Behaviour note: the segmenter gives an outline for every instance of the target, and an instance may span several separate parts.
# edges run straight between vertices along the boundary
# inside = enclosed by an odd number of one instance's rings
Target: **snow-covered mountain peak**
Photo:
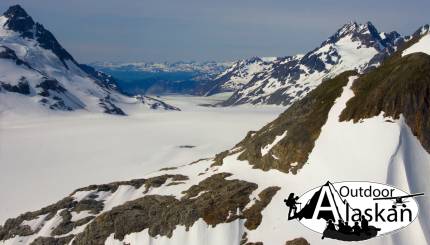
[[[234,63],[227,69],[222,73],[217,76],[214,81],[215,85],[206,93],[209,95],[220,92],[231,91],[235,91],[242,88],[245,85],[250,82],[253,77],[257,74],[262,72],[269,68],[271,63],[276,61],[279,58],[275,57],[251,57],[251,58],[240,60]]]
[[[397,46],[402,39],[397,32],[380,33],[371,22],[360,24],[356,22],[349,22],[343,26],[327,39],[318,47],[303,55],[288,56],[264,63],[264,68],[261,69],[254,73],[247,73],[247,82],[226,101],[221,104],[227,106],[247,103],[258,104],[275,104],[288,106],[293,102],[301,98],[318,85],[324,80],[335,76],[346,70],[357,70],[361,72],[372,67],[379,65],[382,60],[395,51]],[[236,64],[228,70],[232,74],[245,69]],[[232,82],[232,78],[224,83]],[[252,61],[258,60],[253,57]]]
[[[335,35],[340,37],[348,35],[352,33],[357,32],[364,29],[368,29],[367,26],[368,26],[366,22],[366,24],[358,24],[358,23],[354,21],[350,21],[342,26],[336,33]],[[369,21],[368,23],[373,26]]]
[[[418,38],[425,35],[429,33],[430,29],[430,28],[429,24],[424,24],[426,25],[423,25],[416,30],[411,36],[406,37],[406,39],[410,40],[410,39],[414,38]]]
[[[69,111],[81,109],[92,112],[103,112],[111,114],[123,115],[127,114],[127,109],[134,105],[144,105],[150,108],[153,101],[148,99],[145,104],[141,99],[129,97],[121,93],[115,84],[114,79],[106,75],[79,64],[75,60],[61,45],[50,31],[46,30],[42,25],[34,21],[21,6],[16,5],[9,8],[0,18],[0,98],[2,102],[0,106],[0,111],[7,111],[31,113],[47,112],[44,109]]]
[[[362,46],[369,47],[373,47],[381,51],[386,48],[390,48],[395,45],[396,39],[400,37],[400,34],[395,31],[388,33],[383,33],[379,32],[375,26],[369,21],[363,24],[355,22],[350,22],[344,25],[333,35],[326,40],[322,45],[323,46],[329,43],[333,44],[338,42],[342,39],[348,39],[353,42],[360,42]]]
[[[6,31],[0,32],[0,33],[7,36],[12,37],[16,36],[18,34],[20,37],[36,41],[38,45],[44,48],[52,51],[60,60],[67,69],[68,67],[67,62],[65,61],[69,60],[76,65],[78,64],[73,58],[59,43],[51,32],[45,29],[43,25],[34,21],[20,5],[14,5],[9,8],[3,15],[4,22],[2,28]]]
[[[14,5],[9,8],[4,14],[4,15],[7,19],[6,23],[4,23],[4,26],[11,30],[22,33],[25,36],[31,36],[30,33],[33,34],[32,30],[35,24],[35,23],[31,16],[29,16],[25,10],[19,5]]]

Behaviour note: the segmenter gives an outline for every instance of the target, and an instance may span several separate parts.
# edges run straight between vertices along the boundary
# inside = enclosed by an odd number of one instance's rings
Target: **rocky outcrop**
[[[250,194],[257,188],[256,184],[234,179],[225,179],[232,174],[224,173],[219,173],[211,176],[183,192],[184,196],[179,199],[172,196],[150,195],[125,203],[124,205],[118,206],[96,218],[92,223],[88,225],[84,232],[78,235],[75,240],[75,244],[103,244],[107,237],[114,232],[115,239],[122,240],[127,233],[138,232],[147,229],[150,236],[154,236],[161,235],[170,237],[177,225],[185,226],[188,230],[197,220],[201,218],[209,225],[216,226],[217,224],[229,222],[239,218],[246,219],[246,222],[251,229],[257,227],[262,217],[257,215],[270,201],[273,196],[280,188],[275,187],[271,187],[261,192],[259,196],[260,200],[255,203],[248,211],[243,209],[250,201]]]
[[[71,234],[70,236],[62,237],[54,238],[56,237],[39,237],[32,242],[31,245],[64,245],[69,244],[73,237]]]
[[[180,111],[181,109],[177,107],[173,106],[153,97],[141,95],[138,95],[134,97],[139,101],[144,104],[148,104],[151,109],[160,109],[167,110]]]
[[[88,74],[95,79],[96,83],[100,86],[110,90],[115,91],[122,93],[124,93],[119,87],[117,79],[110,75],[103,72],[97,70],[91,66],[84,64],[79,64],[79,67]]]
[[[414,53],[403,57],[395,56],[388,60],[380,67],[356,80],[352,86],[355,96],[347,102],[347,105],[340,116],[340,120],[345,121],[351,120],[358,122],[363,119],[374,117],[382,113],[387,117],[398,118],[402,115],[414,134],[418,138],[425,149],[430,153],[430,56],[422,53]]]
[[[212,175],[184,190],[180,198],[170,195],[160,195],[148,194],[148,191],[166,184],[183,182],[188,180],[188,176],[167,174],[139,180],[116,182],[103,185],[93,185],[76,190],[68,197],[57,203],[35,212],[28,212],[14,219],[9,219],[0,230],[0,241],[19,236],[25,237],[37,234],[42,226],[38,226],[34,229],[24,223],[41,219],[41,224],[55,218],[57,220],[55,226],[51,228],[51,237],[34,237],[33,244],[65,244],[73,240],[73,244],[103,244],[112,233],[115,239],[122,240],[128,234],[147,230],[150,236],[171,236],[178,225],[184,226],[188,229],[199,219],[212,226],[231,222],[237,219],[244,220],[245,227],[249,230],[254,230],[259,226],[262,220],[262,212],[281,188],[274,186],[270,186],[258,193],[258,198],[251,203],[251,196],[258,186],[254,183],[232,178],[231,174],[223,172]],[[142,197],[131,200],[118,205],[109,210],[104,210],[104,200],[99,197],[105,193],[114,193],[123,185],[132,186],[137,190],[143,187]],[[90,214],[77,220],[72,218],[72,215],[84,211]],[[75,235],[72,231],[79,227],[84,227],[84,231]],[[78,198],[84,193],[85,197]]]
[[[115,115],[125,116],[127,115],[123,110],[113,103],[113,99],[109,95],[104,98],[101,98],[99,104],[104,110],[104,113]]]
[[[247,137],[235,147],[236,152],[242,151],[238,158],[241,160],[246,160],[256,168],[259,168],[264,170],[277,169],[284,172],[289,172],[296,173],[306,162],[310,153],[314,147],[314,143],[321,131],[321,127],[325,124],[330,110],[334,103],[335,99],[340,96],[343,88],[347,83],[349,77],[356,73],[350,71],[343,73],[332,79],[326,81],[306,96],[300,101],[294,104],[272,122],[268,124],[258,131],[248,133]],[[283,135],[286,134],[274,146],[269,149],[266,154],[262,154],[262,149],[272,144],[276,138]],[[222,158],[231,153],[226,153],[219,155],[219,159],[215,158],[218,164],[222,164]]]
[[[20,82],[16,85],[11,85],[6,83],[0,82],[0,91],[2,87],[3,89],[7,90],[6,91],[23,94],[24,95],[29,95],[30,93],[30,87],[28,83],[25,79],[26,78],[22,78]]]
[[[9,239],[18,236],[30,236],[38,233],[41,227],[39,227],[33,230],[30,226],[24,224],[25,221],[31,221],[41,218],[43,223],[48,221],[57,216],[61,217],[61,222],[52,229],[51,236],[64,236],[77,227],[81,226],[93,221],[96,216],[100,214],[104,207],[104,201],[98,199],[99,197],[97,193],[106,192],[114,193],[122,185],[131,186],[137,189],[145,185],[146,191],[151,188],[156,188],[166,183],[167,180],[178,181],[188,180],[188,177],[183,175],[161,175],[155,177],[144,179],[139,179],[128,181],[114,182],[109,184],[97,185],[93,185],[76,190],[69,196],[54,204],[33,212],[28,212],[17,217],[6,221],[3,227],[0,227],[0,241]],[[62,238],[46,237],[40,237],[35,240],[35,244],[64,244],[75,236],[67,236]],[[79,213],[84,211],[88,211],[90,215],[72,222],[72,213]],[[78,192],[85,192],[85,191],[95,193],[77,201],[74,197]]]
[[[17,57],[16,53],[13,50],[6,46],[2,45],[0,45],[0,59],[8,59],[14,61],[16,65],[23,65],[30,69],[33,69],[28,63],[24,61]]]
[[[310,245],[310,244],[306,239],[302,238],[297,238],[286,242],[285,245]]]

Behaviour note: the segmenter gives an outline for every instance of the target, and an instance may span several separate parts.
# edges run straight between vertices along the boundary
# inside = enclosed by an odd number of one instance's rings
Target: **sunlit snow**
[[[430,55],[430,34],[426,34],[428,35],[423,36],[418,42],[414,44],[410,47],[402,52],[402,56],[408,55],[408,54],[420,52],[425,53]]]
[[[68,194],[75,189],[84,186],[134,178],[140,178],[146,174],[164,167],[185,164],[201,158],[210,157],[219,152],[231,147],[244,137],[249,130],[257,130],[276,117],[284,108],[271,106],[263,107],[244,106],[235,108],[218,108],[197,106],[201,104],[214,103],[226,98],[227,93],[215,96],[205,97],[174,96],[163,98],[169,103],[181,107],[182,111],[133,111],[133,116],[122,117],[82,112],[60,112],[25,115],[17,114],[12,111],[5,111],[0,114],[0,162],[2,169],[0,173],[0,185],[11,187],[0,189],[2,204],[0,208],[0,220],[2,224],[6,219],[30,210],[34,210],[52,203]],[[180,145],[193,145],[195,148],[181,148]]]

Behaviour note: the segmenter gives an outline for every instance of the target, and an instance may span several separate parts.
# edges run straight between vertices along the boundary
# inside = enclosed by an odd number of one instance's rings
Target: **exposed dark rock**
[[[61,85],[57,80],[49,79],[45,79],[44,81],[37,85],[36,84],[36,88],[40,88],[43,90],[38,94],[44,97],[46,97],[50,96],[49,90],[50,91],[51,91],[59,93],[65,93],[67,90],[63,87]]]
[[[170,186],[184,184],[187,182],[179,181],[177,182],[172,182],[166,185],[166,186]]]
[[[9,239],[17,235],[23,236],[24,234],[29,235],[34,234],[36,231],[31,231],[30,227],[21,225],[23,221],[36,219],[39,215],[49,214],[44,220],[49,220],[58,210],[68,208],[72,208],[77,203],[71,197],[67,197],[52,205],[46,207],[34,212],[28,212],[21,215],[16,218],[7,220],[4,225],[0,231],[0,241]]]
[[[285,245],[310,245],[310,244],[306,239],[302,238],[297,238],[286,242]]]
[[[259,200],[258,200],[249,208],[245,210],[244,209],[243,215],[246,219],[245,226],[247,229],[252,230],[256,229],[260,224],[262,220],[262,215],[261,213],[264,208],[269,204],[273,197],[277,192],[281,188],[272,186],[265,189],[261,192],[259,194]]]
[[[146,193],[152,188],[156,188],[166,183],[167,179],[172,179],[172,181],[184,181],[190,179],[186,176],[182,175],[162,175],[160,176],[159,176],[147,179],[145,183],[145,189],[144,193]]]
[[[79,67],[88,74],[95,79],[95,82],[100,86],[105,88],[109,90],[113,90],[124,94],[124,92],[119,88],[117,79],[110,75],[103,72],[97,70],[91,66],[84,64],[79,64]]]
[[[28,83],[29,82],[24,79],[26,78],[21,78],[21,81],[16,85],[11,85],[7,83],[0,82],[1,87],[7,91],[11,92],[18,93],[25,95],[29,95],[30,93],[30,87]]]
[[[8,239],[17,236],[27,236],[31,235],[35,233],[36,232],[32,230],[30,226],[26,225],[21,225],[22,221],[25,221],[21,219],[8,219],[0,231],[0,241]]]
[[[345,121],[352,120],[357,123],[362,119],[370,118],[379,115],[382,111],[386,117],[398,118],[402,114],[413,133],[419,140],[425,149],[430,153],[430,56],[422,53],[415,53],[400,58],[400,52],[388,60],[381,66],[361,77],[355,81],[352,88],[354,92],[355,96],[348,101],[346,107],[340,116],[340,120]]]
[[[146,104],[149,102],[150,102],[150,108],[153,109],[162,109],[169,110],[180,111],[180,108],[170,105],[162,101],[148,96],[138,95],[134,97],[141,102],[141,103]]]
[[[100,101],[99,105],[103,107],[104,109],[104,113],[115,115],[126,116],[127,114],[120,108],[113,103],[113,100],[109,95],[104,98],[101,98]]]
[[[70,232],[75,228],[79,226],[83,225],[89,222],[95,218],[95,216],[89,216],[79,220],[75,221],[71,221],[72,216],[70,210],[64,210],[59,214],[62,218],[62,220],[60,224],[53,230],[52,229],[51,235],[56,236],[58,236],[66,234]],[[90,212],[96,214],[103,210],[103,204],[94,200],[84,200],[80,202],[79,202],[75,208],[74,207],[72,211],[80,213],[78,212],[86,210],[91,210]],[[92,206],[82,205],[80,204],[86,201],[92,201],[89,203],[91,203],[97,207]],[[78,206],[81,205],[80,207]]]
[[[41,215],[48,215],[43,219],[46,221],[51,219],[59,210],[64,209],[59,215],[62,217],[62,222],[52,231],[51,235],[62,235],[66,234],[76,227],[87,223],[95,217],[91,216],[74,222],[71,221],[71,212],[75,211],[78,212],[87,210],[95,214],[99,213],[103,207],[103,203],[93,200],[89,202],[85,199],[79,202],[75,201],[70,196],[56,203],[38,211],[25,213],[14,219],[8,219],[2,229],[0,229],[0,241],[9,239],[17,235],[24,236],[35,234],[39,230],[32,231],[29,226],[22,225],[22,222],[26,220],[32,220],[37,218]]]
[[[75,226],[73,222],[71,220],[72,216],[70,212],[68,210],[64,210],[58,214],[62,217],[62,221],[53,231],[52,229],[51,235],[55,236],[60,235],[66,234],[72,231]]]
[[[92,185],[75,190],[71,195],[73,195],[78,192],[83,191],[106,192],[112,192],[112,193],[116,191],[120,185],[130,185],[136,188],[137,189],[139,188],[145,183],[146,179],[134,179],[136,180],[114,182],[107,184],[96,185]]]
[[[283,113],[275,120],[256,132],[249,133],[246,138],[239,143],[236,147],[244,151],[239,155],[239,160],[248,160],[253,166],[264,170],[277,169],[284,172],[289,172],[296,173],[306,162],[310,153],[314,147],[314,143],[321,131],[321,127],[325,124],[330,110],[334,103],[335,99],[340,96],[343,88],[347,83],[349,77],[356,73],[350,71],[343,73],[332,79],[325,81],[301,100],[295,103]],[[286,135],[277,145],[273,146],[269,152],[263,156],[261,154],[261,148],[272,143],[276,137],[281,135],[287,131]],[[215,163],[220,164],[227,153],[222,154],[218,158]],[[295,166],[291,165],[295,162]]]
[[[128,185],[132,186],[137,189],[138,189],[144,185],[147,189],[151,188],[155,188],[160,186],[166,182],[169,178],[175,181],[179,181],[188,180],[188,176],[177,174],[172,175],[168,174],[166,175],[162,175],[153,177],[146,179],[136,179],[128,181],[123,181],[113,182],[108,184],[96,185],[92,185],[82,188],[76,190],[70,195],[74,195],[76,192],[83,191],[106,192],[110,192],[112,193],[116,191],[120,185]]]
[[[32,220],[37,218],[41,215],[47,215],[44,219],[46,221],[52,219],[59,210],[63,210],[59,214],[62,218],[61,222],[52,232],[52,236],[57,235],[64,235],[71,231],[77,227],[88,223],[93,220],[96,216],[89,216],[76,221],[71,221],[72,216],[71,213],[76,212],[88,211],[95,215],[99,214],[103,209],[104,205],[102,201],[94,200],[99,196],[95,195],[89,195],[78,202],[74,200],[73,195],[80,191],[106,192],[108,191],[114,193],[120,185],[127,185],[132,186],[137,189],[145,185],[146,189],[152,188],[156,188],[162,185],[169,179],[178,183],[181,181],[188,180],[188,177],[183,175],[163,175],[145,179],[139,179],[128,181],[113,182],[113,183],[101,185],[93,185],[76,190],[71,195],[52,205],[46,207],[34,212],[28,212],[13,219],[9,219],[5,222],[4,226],[0,226],[0,241],[8,239],[18,235],[25,236],[34,234],[39,230],[32,231],[29,226],[21,225],[25,220]],[[51,238],[40,238],[36,244],[63,244],[64,240],[58,240]]]
[[[40,83],[35,87],[41,90],[37,94],[46,98],[41,99],[40,102],[42,105],[49,106],[50,109],[55,110],[65,110],[69,111],[73,110],[73,108],[67,105],[63,99],[56,95],[60,94],[64,96],[69,97],[71,96],[67,91],[57,80],[51,79],[46,79]],[[77,106],[81,106],[83,105],[77,104],[75,105]]]
[[[75,240],[75,244],[103,244],[105,240],[110,234],[114,233],[116,239],[122,240],[127,233],[138,232],[148,228],[149,235],[153,236],[160,235],[170,237],[177,225],[183,225],[189,228],[201,217],[207,223],[214,226],[221,223],[230,222],[240,217],[240,214],[236,214],[238,210],[243,210],[250,200],[249,195],[257,188],[256,184],[238,180],[227,180],[226,177],[232,176],[227,173],[220,173],[212,176],[191,187],[183,193],[186,194],[179,200],[172,196],[149,195],[126,203],[120,206],[115,207],[110,211],[102,214],[86,227],[85,231],[77,236]]]
[[[94,198],[89,197],[91,198],[82,200],[76,204],[76,206],[71,210],[77,212],[79,212],[78,213],[82,211],[89,210],[91,213],[96,214],[97,214],[102,211],[104,206],[102,202],[94,200]]]
[[[191,145],[181,145],[177,147],[181,148],[194,148],[197,146]]]
[[[21,33],[22,36],[28,38],[32,38],[34,37],[33,28],[35,24],[33,20],[20,5],[14,5],[9,8],[4,14],[4,16],[8,18],[8,19],[4,25],[8,27],[11,30]]]
[[[230,152],[227,150],[225,151],[224,151],[215,155],[214,162],[211,166],[219,166],[223,164],[223,159],[227,156],[228,156]]]
[[[244,245],[247,241],[248,240],[247,233],[248,232],[244,232],[241,238],[240,245]]]
[[[16,65],[23,65],[30,69],[32,69],[30,65],[26,62],[18,58],[14,50],[13,50],[8,47],[1,45],[0,48],[0,50],[3,49],[0,53],[0,58],[3,59],[7,59],[12,60],[14,61]]]
[[[30,245],[64,245],[69,244],[69,243],[73,238],[74,236],[72,235],[68,235],[70,236],[56,238],[52,237],[39,237],[34,240]]]
[[[163,171],[174,170],[178,168],[176,167],[164,167],[166,168],[162,168],[158,171]]]

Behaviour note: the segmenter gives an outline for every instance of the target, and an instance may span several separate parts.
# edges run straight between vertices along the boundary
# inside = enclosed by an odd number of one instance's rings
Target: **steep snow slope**
[[[414,36],[420,39],[414,44],[413,45],[402,52],[402,56],[405,56],[412,53],[422,52],[428,54],[430,54],[430,39],[429,28],[428,26],[424,26],[418,30]]]
[[[139,106],[145,98],[134,98],[123,95],[110,81],[106,81],[107,77],[93,72],[89,72],[88,68],[78,64],[74,59],[58,42],[53,35],[40,24],[35,22],[18,4],[9,8],[0,18],[0,65],[1,69],[0,82],[0,111],[16,111],[36,113],[49,110],[56,110],[69,111],[81,109],[93,112],[102,112],[120,115],[126,115],[123,107]],[[148,99],[144,104],[152,105],[156,101]]]
[[[404,41],[397,32],[385,33],[379,33],[373,25],[369,22],[365,24],[359,24],[351,22],[345,25],[325,41],[317,48],[304,55],[291,56],[283,58],[278,58],[265,64],[264,69],[260,69],[247,75],[246,83],[227,100],[221,104],[227,106],[247,103],[256,104],[280,104],[288,106],[300,99],[326,79],[331,78],[344,71],[355,69],[362,71],[371,67],[379,64],[383,58],[394,51],[397,45]]]

